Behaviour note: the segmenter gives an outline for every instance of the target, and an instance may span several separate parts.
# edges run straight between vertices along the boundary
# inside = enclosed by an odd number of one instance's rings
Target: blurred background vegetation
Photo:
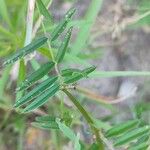
[[[52,17],[51,20],[43,19],[35,6],[34,17],[33,19],[28,10],[28,0],[0,0],[0,67],[5,57],[28,43],[37,36],[41,36],[44,32],[49,36],[52,30],[57,24],[65,13],[71,7],[75,7],[77,10],[73,21],[69,23],[68,27],[73,25],[75,29],[73,33],[72,42],[67,52],[63,65],[66,69],[69,66],[82,68],[91,64],[96,66],[97,70],[85,81],[80,82],[77,86],[77,92],[75,91],[76,96],[80,101],[97,120],[100,128],[108,129],[111,125],[130,119],[137,118],[142,120],[143,124],[150,124],[150,94],[149,90],[150,86],[149,82],[150,58],[150,0],[60,0],[43,0],[44,4],[47,6]],[[47,46],[43,48],[37,50],[38,52],[27,58],[28,63],[21,61],[12,66],[0,70],[0,150],[46,150],[72,149],[72,143],[65,139],[61,133],[57,131],[45,131],[32,127],[31,123],[36,116],[47,113],[53,115],[65,115],[70,118],[75,131],[80,133],[80,137],[90,144],[91,140],[91,136],[88,131],[88,128],[80,115],[67,100],[63,95],[57,95],[55,102],[49,103],[40,109],[31,114],[24,115],[19,113],[12,109],[16,96],[15,90],[20,81],[22,81],[31,69],[39,68],[39,64],[47,59],[52,59]],[[55,54],[55,47],[57,48],[61,41],[56,41],[52,50]],[[64,99],[65,106],[60,103],[59,99]],[[42,29],[42,20],[45,26],[44,30]],[[17,93],[17,97],[21,96]]]

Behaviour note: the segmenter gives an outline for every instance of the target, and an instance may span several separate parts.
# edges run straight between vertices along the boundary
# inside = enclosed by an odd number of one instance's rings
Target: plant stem
[[[101,150],[105,150],[104,149],[103,143],[99,134],[99,129],[97,129],[97,128],[93,126],[94,122],[93,120],[88,113],[82,106],[74,96],[69,92],[65,89],[62,89],[62,90],[69,98],[78,109],[85,119],[91,128],[91,129],[94,133],[96,137],[96,140],[99,145],[99,149]]]

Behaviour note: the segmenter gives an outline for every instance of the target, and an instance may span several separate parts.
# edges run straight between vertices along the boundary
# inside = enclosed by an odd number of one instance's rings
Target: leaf
[[[103,78],[118,77],[124,77],[131,76],[129,77],[140,76],[150,76],[150,71],[96,71],[92,73],[89,75],[91,78]]]
[[[61,123],[59,119],[56,119],[56,121],[58,125],[60,130],[62,131],[64,135],[74,142],[76,138],[75,134],[74,133],[69,127],[62,123]]]
[[[19,71],[17,85],[18,85],[25,79],[26,75],[26,67],[25,63],[23,59],[21,59],[19,65]],[[16,99],[20,98],[23,94],[23,92],[18,92],[16,96]]]
[[[70,40],[73,27],[70,27],[66,34],[66,35],[61,45],[58,50],[56,57],[56,62],[59,63],[62,61],[66,52],[67,48],[68,45]]]
[[[78,133],[75,139],[74,150],[81,150],[80,139],[80,137]]]
[[[42,0],[36,0],[38,7],[40,12],[46,19],[51,20],[51,16],[47,9],[43,3]]]
[[[41,66],[41,67],[34,72],[29,75],[20,85],[17,89],[17,91],[19,91],[25,89],[31,85],[33,83],[40,79],[45,75],[54,67],[55,63],[53,62],[49,62],[47,63],[46,63],[42,65]]]
[[[88,150],[98,150],[99,149],[99,145],[95,143],[93,143]]]
[[[106,137],[110,137],[115,136],[121,134],[130,129],[133,128],[139,124],[139,120],[130,120],[132,121],[125,122],[114,126],[106,132]]]
[[[87,68],[82,71],[84,73],[88,75],[89,74],[95,70],[97,68],[94,66]]]
[[[116,141],[114,145],[114,146],[118,146],[123,145],[132,141],[135,139],[137,139],[137,138],[142,136],[144,134],[150,131],[150,126],[145,126],[140,128],[130,131],[132,132],[130,132],[126,133],[118,138],[117,140],[116,138]]]
[[[55,84],[51,87],[50,87],[42,94],[37,98],[22,111],[24,113],[26,113],[32,111],[41,106],[45,104],[49,99],[51,97],[54,95],[55,95],[56,92],[59,91],[59,85],[57,84]]]
[[[81,79],[82,78],[87,77],[88,74],[95,70],[95,67],[91,66],[93,67],[89,67],[85,69],[84,69],[80,72],[79,73],[77,72],[70,77],[66,77],[64,80],[64,83],[69,84],[69,83],[73,83]]]
[[[39,49],[38,48],[38,52],[42,54],[42,55],[47,57],[48,59],[52,60],[52,57],[50,52],[48,48],[42,47]]]
[[[141,143],[133,147],[131,147],[127,150],[147,150],[148,146],[149,146],[148,142],[143,142],[145,143]]]
[[[6,21],[9,26],[13,26],[11,24],[10,18],[8,14],[7,6],[6,5],[6,1],[4,0],[0,0],[0,14],[5,21]]]
[[[107,130],[111,128],[111,126],[106,122],[101,121],[101,120],[93,118],[95,119],[93,119],[94,123],[93,126],[97,128],[98,129],[102,129]]]
[[[36,122],[33,122],[32,125],[39,128],[44,129],[49,129],[47,130],[52,129],[59,129],[58,125],[56,121],[56,117],[47,115],[43,116],[40,116],[36,117],[35,121],[36,119]]]
[[[56,40],[59,36],[65,29],[68,23],[75,12],[75,9],[73,8],[71,8],[65,15],[64,19],[60,22],[54,30],[51,35],[51,41],[52,41]]]
[[[87,21],[81,26],[77,37],[76,36],[76,40],[72,47],[72,53],[75,55],[79,54],[80,51],[84,48],[85,48],[88,37],[89,38],[91,27],[92,29],[92,26],[94,23],[102,5],[103,0],[92,0],[90,5],[88,9],[85,17],[85,18],[83,19]]]
[[[17,61],[17,60],[22,58],[28,54],[32,52],[43,45],[47,40],[49,38],[45,37],[40,37],[42,38],[39,38],[35,40],[28,45],[21,49],[20,49],[9,57],[3,64],[3,66],[5,66],[9,64],[11,64]]]
[[[55,122],[53,122],[49,123],[51,122],[46,123],[42,123],[32,122],[31,124],[35,127],[42,129],[50,130],[51,129],[59,129],[58,124]]]
[[[9,66],[4,69],[6,70],[4,70],[2,75],[0,79],[0,99],[4,98],[3,97],[4,92],[5,88],[5,86],[6,86],[9,79],[9,73],[11,70],[12,66]]]
[[[67,69],[61,70],[61,75],[65,77],[68,76],[70,76],[74,73],[81,73],[82,70],[73,68],[71,68]]]
[[[55,122],[56,121],[56,117],[47,115],[43,116],[39,116],[35,118],[36,121],[40,123],[49,122]]]
[[[45,80],[37,86],[35,87],[37,88],[35,88],[31,91],[24,95],[23,97],[16,101],[15,105],[13,106],[16,107],[20,107],[20,106],[25,104],[31,100],[35,97],[36,97],[43,92],[55,82],[58,78],[59,77],[49,77],[49,78]]]

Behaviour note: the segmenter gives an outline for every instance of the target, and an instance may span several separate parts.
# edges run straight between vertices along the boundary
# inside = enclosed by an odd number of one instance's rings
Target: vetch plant
[[[67,32],[62,43],[58,49],[57,53],[53,60],[44,64],[38,69],[29,75],[27,77],[19,86],[16,91],[19,91],[26,90],[34,84],[44,76],[48,74],[51,70],[56,69],[56,74],[52,76],[49,76],[48,79],[44,80],[29,92],[16,101],[14,105],[15,108],[23,107],[22,113],[25,113],[30,112],[38,108],[43,105],[53,96],[59,91],[63,91],[79,110],[82,114],[91,128],[92,131],[96,138],[97,143],[101,149],[103,149],[103,145],[102,141],[100,137],[99,130],[95,127],[93,125],[94,122],[92,118],[89,114],[82,106],[78,101],[69,91],[70,85],[71,85],[81,79],[86,77],[97,68],[93,66],[81,70],[69,68],[64,70],[64,69],[59,70],[58,68],[58,64],[61,63],[65,55],[66,50],[67,50],[73,28],[74,27],[70,27]],[[36,50],[42,46],[48,41],[46,40],[50,40],[51,43],[57,39],[60,35],[66,28],[67,24],[71,19],[71,18],[75,12],[75,8],[71,8],[66,14],[63,20],[58,25],[54,30],[50,38],[44,36],[35,40],[34,40],[28,45],[21,49],[20,49],[7,58],[3,65],[4,66],[15,63],[15,62]],[[69,135],[70,131],[66,125],[61,123],[64,123],[63,118],[59,119],[57,118],[53,119],[47,116],[46,118],[45,116],[40,119],[38,118],[35,120],[39,123],[33,123],[33,125],[39,126],[43,128],[62,128],[63,132],[65,129]],[[43,2],[39,0],[37,2],[40,11],[42,15],[47,15],[44,17],[48,17],[48,12],[44,6]],[[76,137],[75,134],[73,139],[70,134],[70,139],[74,141]],[[75,143],[79,144],[78,142]]]
[[[91,66],[83,69],[69,68],[66,69],[62,68],[60,70],[59,66],[63,61],[65,55],[68,48],[72,33],[73,27],[71,26],[67,31],[60,45],[57,50],[55,55],[52,50],[49,51],[51,55],[52,59],[45,63],[41,65],[38,69],[34,71],[25,78],[17,87],[16,92],[25,91],[27,92],[17,99],[14,105],[14,108],[22,113],[27,113],[32,112],[42,106],[56,95],[61,91],[66,95],[71,102],[75,105],[86,121],[90,128],[93,135],[93,143],[88,148],[82,144],[79,134],[76,135],[70,128],[72,121],[70,116],[58,117],[53,116],[50,114],[36,117],[34,122],[31,124],[34,126],[43,129],[52,129],[61,130],[65,136],[69,138],[74,144],[74,149],[77,150],[83,149],[96,150],[104,150],[106,146],[112,150],[117,147],[127,145],[126,147],[131,150],[137,150],[144,149],[148,148],[148,146],[150,127],[149,125],[142,125],[139,119],[124,122],[121,124],[112,126],[108,130],[98,127],[97,123],[90,114],[80,103],[77,98],[71,94],[70,90],[71,88],[75,89],[75,83],[79,81],[80,79],[87,78],[89,74],[93,72],[96,68],[95,66]],[[49,50],[60,36],[67,28],[67,26],[76,11],[75,8],[71,8],[65,15],[64,17],[52,32],[50,37],[44,35],[44,36],[35,39],[31,43],[24,47],[18,50],[11,55],[4,61],[3,66],[4,67],[8,65],[14,64],[16,61],[25,59],[25,56],[29,55],[43,46],[48,42]],[[47,19],[51,19],[51,16],[45,6],[41,0],[37,0],[37,7],[40,13]],[[51,74],[49,77],[49,73]]]

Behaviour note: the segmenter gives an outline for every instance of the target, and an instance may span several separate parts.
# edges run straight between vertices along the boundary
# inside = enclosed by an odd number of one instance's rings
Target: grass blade
[[[24,89],[28,87],[33,83],[40,79],[45,75],[53,68],[55,63],[53,62],[50,62],[43,64],[41,67],[27,77],[20,85],[17,89],[17,91],[23,90]]]
[[[103,78],[118,77],[124,77],[131,76],[129,77],[140,76],[150,76],[150,72],[148,71],[96,71],[92,73],[89,75],[91,78]]]
[[[70,40],[73,27],[70,27],[70,28],[67,33],[64,39],[64,40],[61,45],[59,49],[58,50],[56,57],[56,62],[59,63],[62,61],[66,52],[67,48],[68,45]]]
[[[18,100],[16,102],[14,106],[15,107],[19,107],[25,104],[31,100],[35,97],[42,93],[43,92],[55,82],[58,78],[59,77],[50,77],[44,81],[31,91],[29,92],[21,98]]]
[[[40,12],[46,19],[51,20],[51,15],[50,14],[43,3],[42,0],[36,0],[38,7]]]
[[[49,99],[51,97],[58,91],[59,91],[59,86],[60,85],[56,84],[46,90],[44,93],[37,98],[23,110],[23,113],[26,113],[32,111],[37,108],[41,106],[46,103]]]
[[[45,37],[40,37],[42,38],[39,38],[35,40],[28,45],[21,49],[20,49],[8,58],[3,64],[3,66],[5,66],[9,64],[11,64],[17,61],[17,60],[22,58],[28,54],[32,52],[43,45],[47,40],[49,38]]]
[[[7,6],[6,5],[6,1],[4,0],[0,0],[0,14],[2,17],[7,23],[11,28],[12,26],[11,21],[9,16],[8,13]]]
[[[72,52],[75,56],[76,55],[85,47],[86,43],[87,40],[90,34],[90,31],[94,22],[95,22],[96,17],[101,7],[102,3],[103,0],[92,0],[90,5],[87,11],[85,18],[86,21],[85,24],[82,25],[79,31],[79,33],[77,37],[76,36],[76,40],[72,47]]]
[[[56,40],[59,36],[65,29],[68,23],[75,12],[75,9],[73,8],[71,8],[65,15],[64,19],[62,20],[54,30],[51,35],[51,41],[52,41]]]

